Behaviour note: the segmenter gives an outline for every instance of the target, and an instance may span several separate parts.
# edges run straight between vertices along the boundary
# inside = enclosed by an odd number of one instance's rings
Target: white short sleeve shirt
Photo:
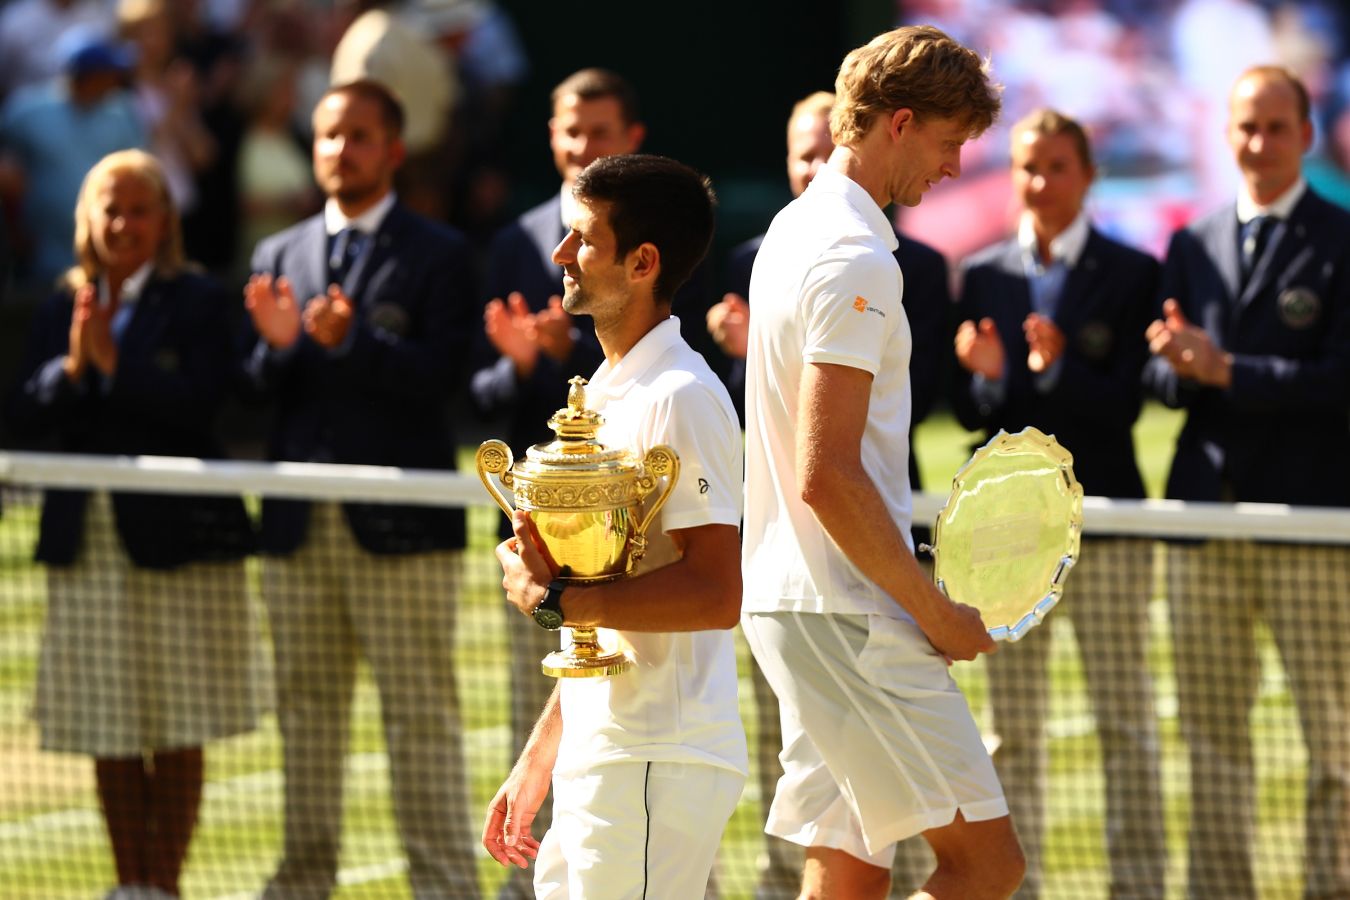
[[[909,541],[913,505],[908,477],[911,334],[902,304],[902,275],[893,255],[898,243],[887,216],[858,184],[829,167],[821,169],[804,193],[776,216],[756,256],[750,286],[751,315],[747,364],[746,413],[747,458],[743,555],[746,612],[790,611],[884,615],[908,619],[904,609],[857,569],[823,530],[802,497],[795,475],[795,439],[800,380],[807,364],[833,364],[862,369],[873,375],[868,417],[861,445],[862,464],[879,491],[896,525]]]
[[[597,629],[602,646],[626,648],[636,663],[631,670],[612,677],[561,680],[563,734],[555,772],[569,774],[608,762],[638,760],[708,764],[746,774],[748,765],[745,737],[737,703],[737,676],[733,633],[727,629],[672,633],[642,633]],[[713,524],[739,525],[741,519],[743,444],[737,416],[724,386],[701,357],[681,338],[678,319],[671,317],[654,328],[614,366],[604,362],[586,387],[586,405],[605,419],[597,438],[608,447],[629,447],[640,459],[653,445],[668,444],[680,457],[680,472],[672,494],[647,533],[649,549],[637,571],[658,567],[676,558],[668,531]],[[571,637],[564,631],[564,647]]]

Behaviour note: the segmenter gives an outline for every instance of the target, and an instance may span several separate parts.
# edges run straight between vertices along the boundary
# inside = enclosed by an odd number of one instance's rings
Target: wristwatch
[[[554,580],[548,585],[544,599],[532,610],[532,617],[539,626],[547,630],[554,631],[558,630],[562,627],[564,619],[561,607],[561,596],[568,584],[561,580]]]

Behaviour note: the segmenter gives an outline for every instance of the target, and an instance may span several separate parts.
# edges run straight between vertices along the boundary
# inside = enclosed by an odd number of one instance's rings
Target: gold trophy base
[[[620,674],[633,666],[632,660],[622,652],[607,652],[596,642],[594,628],[573,628],[573,644],[568,648],[548,654],[542,662],[542,670],[545,675],[560,678],[599,677]]]

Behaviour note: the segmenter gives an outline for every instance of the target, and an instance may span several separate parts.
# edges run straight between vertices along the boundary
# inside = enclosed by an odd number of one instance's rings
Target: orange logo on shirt
[[[867,308],[867,302],[862,296],[857,296],[853,304],[854,309],[859,312],[865,312]]]

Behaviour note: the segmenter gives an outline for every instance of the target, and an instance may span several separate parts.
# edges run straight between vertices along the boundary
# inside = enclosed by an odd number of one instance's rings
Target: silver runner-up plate
[[[1015,641],[1041,622],[1061,597],[1065,577],[1079,556],[1084,494],[1072,471],[1072,455],[1053,438],[1030,426],[1015,435],[1001,431],[976,452],[954,478],[952,493],[937,518],[932,548],[935,582],[951,599],[977,608],[994,640]]]

